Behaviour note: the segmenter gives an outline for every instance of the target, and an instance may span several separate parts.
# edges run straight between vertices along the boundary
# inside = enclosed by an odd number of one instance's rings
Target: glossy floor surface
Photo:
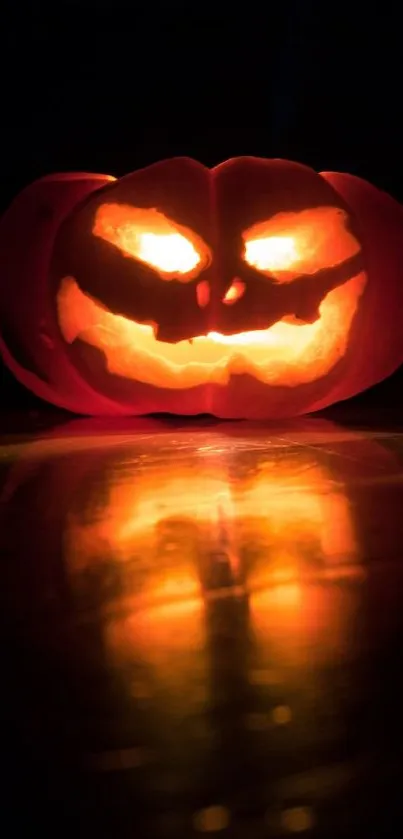
[[[210,834],[255,839],[299,834],[327,839],[362,836],[400,836],[403,727],[400,689],[403,633],[403,434],[396,431],[350,429],[317,419],[270,428],[245,423],[177,425],[149,420],[110,426],[99,421],[76,420],[45,431],[8,430],[0,444],[1,659],[2,812],[12,819],[11,835],[172,838]]]

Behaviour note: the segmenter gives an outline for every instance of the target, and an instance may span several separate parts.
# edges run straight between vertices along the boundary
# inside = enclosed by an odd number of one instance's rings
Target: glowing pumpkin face
[[[32,338],[15,327],[15,305],[8,305],[0,323],[4,337],[19,364],[12,367],[36,392],[66,407],[91,413],[122,414],[168,411],[179,413],[211,412],[219,416],[284,416],[314,410],[361,390],[391,372],[403,360],[403,348],[395,315],[403,294],[398,261],[403,223],[402,210],[394,201],[368,185],[346,176],[321,176],[298,164],[241,157],[209,170],[194,161],[175,158],[116,181],[75,175],[76,180],[44,181],[24,208],[32,226],[33,205],[45,193],[49,214],[45,217],[41,256],[41,283],[34,289],[42,303],[23,320]],[[387,312],[388,345],[371,340],[377,317]],[[386,262],[388,293],[381,287],[380,254]],[[379,242],[376,248],[372,238],[375,223]],[[56,193],[65,196],[57,209]],[[38,230],[33,248],[38,251]]]

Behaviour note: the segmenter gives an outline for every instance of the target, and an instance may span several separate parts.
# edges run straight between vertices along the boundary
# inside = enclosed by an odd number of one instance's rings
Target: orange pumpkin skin
[[[399,312],[403,302],[402,268],[403,209],[394,199],[354,176],[329,173],[320,175],[302,165],[286,161],[243,158],[230,160],[211,170],[194,161],[180,158],[159,163],[118,180],[106,176],[75,173],[46,177],[22,191],[0,222],[0,346],[5,362],[20,381],[41,398],[77,413],[99,415],[136,415],[157,412],[180,414],[210,413],[223,418],[276,418],[316,411],[355,394],[390,375],[403,360]]]

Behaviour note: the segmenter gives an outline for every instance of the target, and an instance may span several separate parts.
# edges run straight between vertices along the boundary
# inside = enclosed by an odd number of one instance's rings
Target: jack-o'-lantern
[[[23,192],[4,216],[0,228],[1,307],[0,322],[1,344],[5,360],[19,379],[40,396],[76,412],[96,414],[212,413],[220,417],[260,417],[287,416],[316,410],[354,394],[390,374],[403,360],[399,312],[403,302],[402,262],[403,210],[393,199],[363,181],[349,175],[319,174],[302,165],[285,161],[250,158],[233,159],[211,170],[192,160],[179,158],[162,162],[118,180],[109,177],[74,174],[44,178]]]

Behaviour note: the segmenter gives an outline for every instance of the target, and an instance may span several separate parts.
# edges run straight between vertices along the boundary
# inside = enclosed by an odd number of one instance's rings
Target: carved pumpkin
[[[162,411],[185,414],[212,413],[221,417],[260,417],[287,416],[316,410],[357,393],[388,375],[403,361],[399,312],[403,303],[402,268],[403,210],[393,199],[356,177],[326,173],[319,175],[301,164],[239,157],[210,170],[195,161],[179,158],[160,163],[118,180],[104,176],[69,174],[39,180],[17,198],[0,225],[0,259],[2,278],[0,329],[5,360],[18,378],[38,395],[76,412],[96,414],[138,414]]]

